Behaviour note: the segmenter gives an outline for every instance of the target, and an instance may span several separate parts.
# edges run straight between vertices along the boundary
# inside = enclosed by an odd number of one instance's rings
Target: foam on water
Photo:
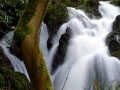
[[[106,87],[115,81],[117,81],[116,82],[120,80],[119,75],[120,77],[120,69],[119,71],[120,65],[120,61],[116,58],[109,55],[108,46],[107,48],[106,43],[105,41],[107,36],[112,30],[112,26],[114,19],[115,21],[116,16],[120,14],[120,8],[111,4],[109,3],[111,2],[105,2],[101,1],[99,7],[99,11],[102,16],[100,19],[92,18],[94,19],[89,18],[85,13],[85,12],[79,9],[71,8],[73,7],[68,7],[69,19],[70,20],[66,23],[62,25],[61,30],[60,29],[56,36],[57,37],[61,37],[61,35],[65,33],[66,28],[68,27],[71,29],[72,35],[70,39],[66,57],[65,56],[65,61],[63,65],[59,67],[55,74],[52,76],[54,76],[53,80],[54,90],[84,90],[85,88],[89,90],[94,90],[94,80],[96,80],[100,82],[100,84],[106,82]],[[54,41],[58,42],[60,38],[53,38],[55,39]],[[57,44],[54,42],[53,45],[53,47]],[[113,84],[113,89],[115,86],[115,84]],[[53,52],[55,53],[55,49]]]

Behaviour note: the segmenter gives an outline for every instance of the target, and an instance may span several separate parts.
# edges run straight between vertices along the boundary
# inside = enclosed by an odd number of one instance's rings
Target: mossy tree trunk
[[[39,29],[45,14],[48,3],[49,0],[29,0],[26,5],[26,7],[24,13],[19,22],[18,26],[16,28],[14,35],[15,44],[20,48],[20,52],[23,58],[29,74],[30,78],[32,82],[33,88],[35,90],[53,90],[52,85],[48,71],[40,49],[39,42]]]

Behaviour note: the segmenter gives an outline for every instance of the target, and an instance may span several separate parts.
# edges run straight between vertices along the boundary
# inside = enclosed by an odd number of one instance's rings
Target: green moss
[[[29,1],[26,5],[26,7],[24,11],[24,13],[20,21],[20,25],[23,26],[27,25],[31,19],[34,15],[36,10],[36,8],[39,2],[39,0],[29,0]]]
[[[120,0],[114,0],[114,4],[115,4],[120,6]]]
[[[40,72],[41,74],[47,71],[45,65],[44,64],[40,64]]]
[[[46,14],[45,19],[44,19],[48,26],[51,31],[52,29],[52,34],[56,33],[56,31],[60,26],[62,23],[66,21],[67,16],[67,12],[66,5],[62,3],[56,2],[58,3],[54,3],[56,4],[50,2],[48,6],[48,9]]]
[[[45,62],[43,57],[42,52],[40,48],[40,44],[39,46],[40,58],[41,62],[40,67],[40,74],[42,74],[46,72],[48,72]]]
[[[52,86],[49,80],[49,78],[47,78],[45,86],[46,88],[46,90],[52,90]]]
[[[30,90],[31,87],[30,84],[23,74],[22,74],[15,72],[12,70],[5,67],[0,67],[0,89],[7,88],[9,88],[9,90]]]
[[[16,45],[20,46],[22,41],[23,39],[24,41],[24,38],[28,35],[33,32],[33,31],[32,27],[31,27],[27,25],[25,26],[17,26],[17,27],[14,33],[14,38]]]
[[[120,49],[116,51],[114,51],[112,52],[112,56],[114,56],[120,59]]]
[[[21,41],[25,39],[25,37],[31,33],[32,33],[33,29],[32,27],[28,26],[28,24],[34,15],[36,10],[36,8],[39,2],[39,0],[29,0],[28,4],[27,2],[26,5],[23,16],[20,18],[18,25],[16,28],[14,36],[14,38],[16,45],[20,46],[21,45]]]

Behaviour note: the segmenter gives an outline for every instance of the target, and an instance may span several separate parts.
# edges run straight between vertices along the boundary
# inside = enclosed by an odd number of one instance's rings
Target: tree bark
[[[29,0],[26,6],[24,13],[19,22],[18,26],[16,28],[14,35],[15,44],[20,48],[20,52],[22,56],[28,71],[30,78],[32,82],[33,88],[35,90],[53,90],[52,85],[48,71],[40,49],[39,40],[39,32],[40,26],[43,20],[46,10],[48,3],[49,0]]]

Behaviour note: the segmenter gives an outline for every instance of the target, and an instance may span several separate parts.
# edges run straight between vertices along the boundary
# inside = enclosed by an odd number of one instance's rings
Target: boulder
[[[113,23],[113,32],[110,33],[107,38],[107,44],[109,48],[110,52],[111,55],[116,57],[120,59],[120,14],[119,17],[118,15]]]

